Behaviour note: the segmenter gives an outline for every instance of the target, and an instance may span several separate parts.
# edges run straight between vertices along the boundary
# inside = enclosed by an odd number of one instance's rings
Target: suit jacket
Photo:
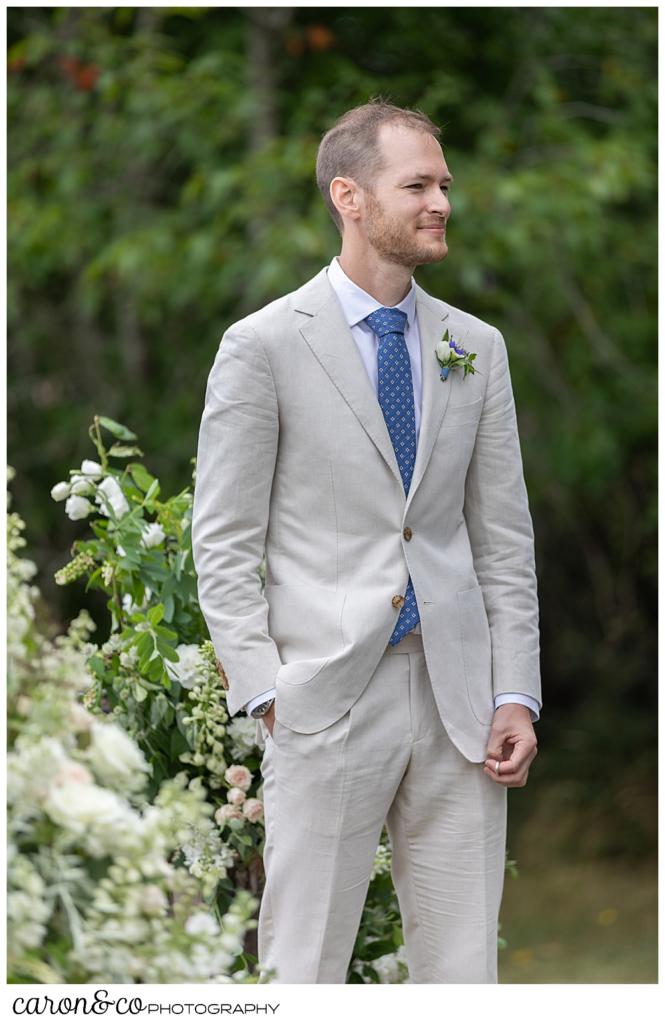
[[[307,283],[230,326],[223,336],[208,381],[197,454],[192,536],[201,607],[227,680],[229,713],[235,714],[255,695],[276,686],[275,717],[286,726],[308,734],[327,727],[349,710],[372,676],[397,621],[410,574],[418,604],[426,663],[442,721],[453,743],[469,761],[484,761],[496,694],[513,690],[540,699],[538,608],[533,533],[524,478],[505,340],[497,329],[415,287],[423,373],[422,419],[412,482],[406,497],[382,411],[324,268]],[[475,356],[476,375],[454,369],[443,383],[434,349],[446,328]],[[265,587],[262,592],[259,568],[265,552]]]

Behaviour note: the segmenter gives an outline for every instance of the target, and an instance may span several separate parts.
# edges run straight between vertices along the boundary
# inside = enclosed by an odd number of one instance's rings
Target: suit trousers
[[[420,636],[411,632],[397,645],[387,648],[364,690],[345,715],[323,730],[308,734],[297,732],[275,719],[272,738],[261,720],[265,749],[261,766],[266,834],[264,850],[266,881],[258,920],[258,957],[263,970],[259,983],[345,983],[383,825],[387,825],[392,853],[392,875],[401,913],[410,983],[497,983],[498,920],[505,869],[507,790],[484,774],[483,763],[468,762],[448,738],[435,703]]]

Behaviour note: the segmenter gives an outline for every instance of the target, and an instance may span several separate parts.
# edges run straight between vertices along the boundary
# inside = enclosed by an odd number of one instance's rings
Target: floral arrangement
[[[40,592],[30,582],[37,568],[17,553],[24,544],[22,519],[13,512],[8,516],[8,598],[10,629],[8,688],[10,749],[7,760],[8,832],[8,980],[23,983],[192,983],[238,983],[251,981],[242,947],[258,901],[246,891],[238,891],[226,913],[220,914],[213,902],[214,891],[233,863],[233,851],[223,842],[202,784],[183,772],[162,782],[150,801],[145,794],[152,767],[137,743],[112,719],[92,714],[79,698],[92,684],[87,662],[97,649],[88,640],[94,624],[84,611],[72,623],[66,635],[50,641],[37,629],[35,607]]]

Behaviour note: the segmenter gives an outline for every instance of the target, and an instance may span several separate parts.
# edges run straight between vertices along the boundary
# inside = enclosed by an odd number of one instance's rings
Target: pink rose
[[[233,764],[226,769],[224,777],[229,786],[236,787],[246,791],[250,786],[252,779],[251,773],[246,766],[238,764]]]
[[[245,801],[246,795],[245,791],[237,787],[233,787],[227,791],[227,799],[229,804],[239,806]]]
[[[214,817],[216,822],[221,826],[223,826],[227,820],[233,818],[240,819],[244,818],[242,812],[236,807],[230,804],[226,804],[219,807],[215,812]]]
[[[250,798],[243,804],[243,811],[247,819],[251,822],[255,822],[263,818],[264,810],[262,801],[255,798]]]

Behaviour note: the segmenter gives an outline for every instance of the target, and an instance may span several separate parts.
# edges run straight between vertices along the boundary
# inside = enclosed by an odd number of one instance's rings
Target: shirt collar
[[[349,327],[355,326],[380,306],[375,298],[361,288],[346,275],[335,255],[328,268],[328,279],[336,294]],[[414,278],[412,276],[410,290],[402,301],[393,308],[403,311],[407,316],[407,327],[412,328],[415,318],[416,294]]]

